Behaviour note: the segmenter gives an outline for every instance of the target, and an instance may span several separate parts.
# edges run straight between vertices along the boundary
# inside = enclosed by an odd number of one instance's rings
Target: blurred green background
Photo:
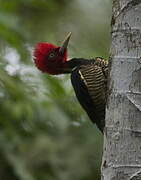
[[[69,75],[54,76],[54,77],[43,74],[36,69],[32,59],[32,53],[34,45],[40,41],[45,41],[60,45],[66,34],[71,31],[72,37],[69,46],[69,58],[76,57],[91,58],[97,56],[102,56],[108,59],[108,55],[110,40],[111,0],[24,0],[0,0],[0,179],[3,180],[93,180],[100,180],[100,164],[101,162],[103,137],[94,125],[90,121],[85,113],[82,109],[77,101],[71,85]]]

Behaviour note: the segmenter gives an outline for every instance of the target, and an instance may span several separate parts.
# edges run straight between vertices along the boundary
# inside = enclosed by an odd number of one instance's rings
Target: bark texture
[[[109,81],[109,94],[106,110],[106,124],[104,142],[104,150],[102,168],[102,180],[141,180],[141,0],[113,0],[113,6],[112,29],[112,38],[111,53]]]

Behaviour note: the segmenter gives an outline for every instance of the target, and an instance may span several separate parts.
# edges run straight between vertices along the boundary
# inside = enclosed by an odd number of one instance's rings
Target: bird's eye
[[[50,53],[49,56],[49,58],[52,58],[56,55],[54,53]]]

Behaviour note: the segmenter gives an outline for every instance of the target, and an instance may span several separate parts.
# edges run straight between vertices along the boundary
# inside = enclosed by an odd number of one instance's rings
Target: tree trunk
[[[110,79],[109,85],[109,89],[108,100],[106,110],[106,122],[104,142],[104,150],[102,166],[102,180],[141,180],[141,0],[113,0],[112,34],[111,57],[109,80]]]

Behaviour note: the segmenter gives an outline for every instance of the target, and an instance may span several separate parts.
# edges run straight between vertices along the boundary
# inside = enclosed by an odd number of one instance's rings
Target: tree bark
[[[106,123],[104,141],[104,149],[102,167],[102,180],[141,180],[141,0],[113,0],[112,34],[111,57],[110,64],[109,83],[108,100],[106,110]]]

